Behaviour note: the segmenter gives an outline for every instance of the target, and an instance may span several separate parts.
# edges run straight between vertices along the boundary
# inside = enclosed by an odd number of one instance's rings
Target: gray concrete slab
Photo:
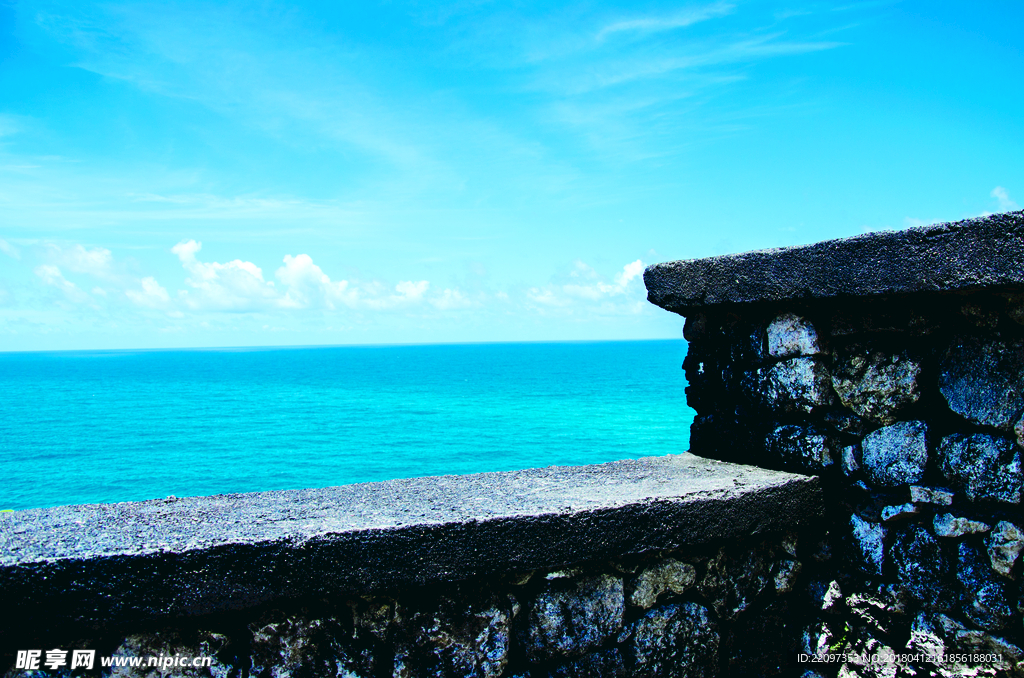
[[[802,299],[887,295],[917,292],[949,292],[1024,288],[1024,210],[932,226],[874,233],[808,245],[657,264],[647,268],[644,275],[650,302],[684,316],[706,306]]]
[[[60,507],[0,514],[0,608],[18,613],[0,617],[3,636],[28,627],[74,623],[84,628],[235,610],[283,599],[362,592],[568,564],[657,549],[679,548],[719,539],[792,529],[819,517],[822,503],[819,479],[706,460],[685,454],[578,467],[557,467],[502,473],[420,478],[317,489]]]

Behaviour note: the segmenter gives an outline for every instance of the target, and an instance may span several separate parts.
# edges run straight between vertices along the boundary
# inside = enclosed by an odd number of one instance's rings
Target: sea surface
[[[596,463],[686,451],[693,412],[685,404],[682,364],[687,344],[682,339],[661,341],[533,343],[304,348],[0,353],[0,510],[325,486],[408,477]]]

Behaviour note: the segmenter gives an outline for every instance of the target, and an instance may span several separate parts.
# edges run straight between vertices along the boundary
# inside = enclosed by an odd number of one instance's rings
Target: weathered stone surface
[[[940,367],[939,386],[951,409],[974,423],[1010,430],[1024,406],[1024,341],[1003,341],[970,337],[960,337],[952,343]]]
[[[1013,568],[1021,551],[1024,547],[1024,533],[1013,523],[1006,521],[999,521],[986,542],[989,561],[994,571],[1006,577],[1014,578]]]
[[[900,231],[874,233],[851,238],[821,242],[812,245],[657,264],[646,268],[644,279],[650,302],[684,316],[708,306],[794,299],[848,297],[931,291],[971,290],[986,287],[1024,284],[1024,273],[1019,262],[1024,259],[1024,212],[1011,212],[993,216]]]
[[[891,554],[897,575],[897,582],[911,597],[915,599],[926,609],[946,609],[950,598],[948,585],[946,560],[936,539],[926,530],[920,526],[912,524],[894,533]]]
[[[868,574],[878,575],[882,573],[884,558],[884,544],[886,533],[885,527],[880,524],[866,521],[854,513],[850,518],[850,523],[852,531],[854,556],[859,568]]]
[[[643,609],[650,609],[664,592],[671,592],[680,594],[694,584],[696,577],[696,570],[691,564],[668,558],[654,566],[644,569],[638,576],[633,590],[630,596],[630,603]]]
[[[1007,588],[1003,582],[995,575],[988,562],[975,548],[966,542],[961,542],[958,546],[958,560],[957,577],[961,586],[960,599],[961,603],[960,608],[967,619],[980,628],[991,631],[1003,628],[1012,620],[1013,613]]]
[[[911,502],[947,506],[951,505],[954,497],[954,493],[944,488],[911,485],[909,489]]]
[[[895,522],[919,513],[921,509],[917,505],[910,503],[895,505],[889,505],[882,508],[881,513],[881,518],[883,522],[888,523]]]
[[[809,356],[821,353],[821,347],[816,329],[808,320],[792,313],[785,313],[776,317],[769,325],[767,329],[767,335],[768,355],[775,358],[788,358],[798,356]]]
[[[782,361],[764,369],[758,370],[758,382],[762,401],[767,408],[774,412],[798,412],[809,413],[816,407],[827,405],[831,402],[831,380],[827,368],[820,359],[811,357],[799,357]]]
[[[625,599],[622,579],[605,574],[572,579],[552,581],[528,604],[523,626],[519,634],[527,657],[532,661],[536,661],[558,656],[568,657],[581,655],[597,647],[622,629],[625,609]]]
[[[625,678],[628,674],[621,651],[617,647],[587,654],[559,666],[548,673],[549,678]]]
[[[285,678],[295,675],[327,675],[348,678],[362,678],[353,669],[360,659],[351,655],[339,645],[337,639],[343,635],[334,619],[288,614],[274,610],[266,613],[250,625],[252,631],[251,650],[251,675],[267,678]],[[372,666],[372,659],[363,662]]]
[[[398,616],[403,630],[402,636],[396,644],[394,678],[460,677],[471,678],[496,678],[502,674],[508,662],[511,623],[510,602],[483,593],[468,599],[454,599],[444,596],[412,609],[400,608]]]
[[[954,434],[943,438],[937,448],[943,474],[972,501],[986,500],[1017,504],[1021,502],[1021,488],[1024,476],[1022,472],[1020,452],[1008,439],[980,434]]]
[[[919,482],[923,478],[928,458],[926,435],[928,426],[919,420],[898,423],[878,429],[867,436],[861,441],[862,457],[862,467],[871,482],[882,487],[892,487]]]
[[[720,619],[731,620],[745,610],[766,590],[773,580],[771,572],[771,553],[769,549],[760,546],[734,554],[721,550],[707,562],[705,576],[697,585],[697,589],[712,606]]]
[[[630,645],[632,657],[631,676],[638,678],[709,678],[717,674],[718,651],[720,640],[716,624],[712,620],[707,609],[695,603],[689,602],[654,608],[632,624]]]
[[[955,516],[946,512],[945,514],[935,514],[933,521],[933,526],[936,536],[950,538],[958,538],[970,534],[985,533],[992,529],[990,525],[980,521],[971,520],[961,516]]]
[[[836,354],[832,371],[832,384],[841,402],[861,417],[884,424],[891,424],[895,422],[900,411],[918,401],[920,397],[920,389],[917,382],[921,367],[918,361],[912,359],[905,353],[892,354],[875,351],[859,346],[854,346]]]
[[[766,442],[766,448],[769,455],[782,460],[786,468],[812,474],[822,473],[834,464],[830,438],[814,428],[791,425],[785,425],[776,428],[770,433]]]

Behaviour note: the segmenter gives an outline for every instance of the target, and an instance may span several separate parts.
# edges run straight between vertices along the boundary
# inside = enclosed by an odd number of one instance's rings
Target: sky
[[[1021,2],[585,2],[408,2],[310,3],[244,2],[0,2],[0,351],[129,348],[678,338],[683,319],[646,303],[641,271],[652,263],[803,243],[1018,209],[1024,198],[1024,80]]]

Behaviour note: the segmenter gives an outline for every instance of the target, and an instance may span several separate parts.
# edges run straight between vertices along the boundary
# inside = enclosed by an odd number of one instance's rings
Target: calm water
[[[165,351],[122,351],[0,354],[0,510],[58,505],[324,486],[394,478],[595,463],[685,451],[693,413],[685,404],[682,364],[686,343],[673,341]]]

